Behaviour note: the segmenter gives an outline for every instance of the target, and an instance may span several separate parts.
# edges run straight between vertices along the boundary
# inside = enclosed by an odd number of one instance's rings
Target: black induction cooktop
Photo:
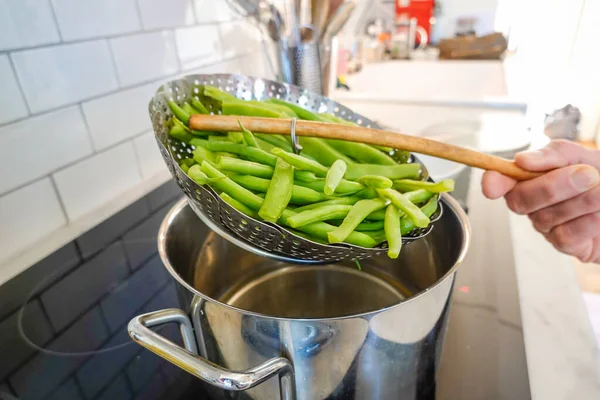
[[[130,318],[142,313],[172,307],[182,308],[173,281],[163,267],[157,252],[156,239],[159,225],[167,212],[181,196],[180,190],[172,180],[84,234],[0,287],[0,400],[42,400],[201,399],[208,398],[200,381],[133,342],[125,331]],[[499,316],[498,308],[506,302],[514,302],[517,296],[514,272],[503,278],[505,290],[493,292],[493,304],[484,306],[467,301],[474,291],[490,292],[490,284],[477,287],[467,285],[475,266],[464,265],[457,275],[451,309],[446,342],[438,376],[436,399],[513,399],[530,398],[522,333],[518,309],[509,324]],[[457,182],[455,197],[460,201],[466,198],[469,180],[468,171]],[[162,335],[177,343],[182,343],[177,327],[167,325],[159,328]],[[494,278],[493,271],[488,272],[492,283]]]

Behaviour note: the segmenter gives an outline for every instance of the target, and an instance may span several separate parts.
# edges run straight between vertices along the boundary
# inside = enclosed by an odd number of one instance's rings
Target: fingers
[[[517,185],[505,195],[506,200],[509,207],[512,211],[518,214],[529,214],[550,206],[554,205],[578,195],[596,186],[600,183],[600,172],[595,168],[588,165],[575,165],[551,171],[537,178],[527,181],[521,182]]]
[[[557,226],[584,215],[600,211],[600,185],[583,193],[568,201],[565,201],[552,206],[541,209],[529,215],[529,217],[533,223],[534,227],[541,233],[547,233]]]
[[[531,171],[545,171],[577,164],[587,164],[593,166],[597,169],[600,169],[600,157],[598,152],[590,150],[571,142],[562,140],[554,140],[545,147],[539,150],[519,153],[515,157],[515,163],[522,168]]]
[[[600,243],[600,211],[594,213],[585,215],[558,226],[553,229],[545,236],[559,251],[573,255],[583,260],[588,261],[597,256],[598,250]]]
[[[514,180],[494,171],[487,171],[483,174],[482,181],[482,187],[483,193],[487,198],[492,199],[497,199],[504,196],[507,193],[518,183]]]

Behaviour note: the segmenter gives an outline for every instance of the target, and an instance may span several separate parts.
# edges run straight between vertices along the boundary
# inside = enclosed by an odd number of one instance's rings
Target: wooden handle
[[[456,162],[484,170],[492,170],[520,181],[532,179],[538,177],[541,173],[526,171],[517,166],[513,161],[462,147],[425,138],[371,128],[313,121],[297,120],[296,125],[296,134],[300,136],[307,136],[328,139],[336,139],[384,146],[432,156]],[[239,121],[247,129],[254,132],[290,135],[291,119],[285,119],[233,116],[204,115],[196,114],[191,116],[189,123],[191,129],[210,131],[240,131]]]

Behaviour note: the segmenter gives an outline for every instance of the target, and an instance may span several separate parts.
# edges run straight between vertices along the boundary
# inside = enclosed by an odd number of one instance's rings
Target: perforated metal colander
[[[385,243],[375,248],[365,248],[344,243],[336,244],[323,244],[308,240],[293,233],[278,225],[256,220],[238,211],[225,202],[207,185],[200,185],[190,178],[180,167],[178,161],[190,157],[195,147],[173,139],[168,134],[172,115],[166,100],[171,99],[180,105],[193,96],[198,96],[204,85],[214,86],[233,95],[237,98],[247,100],[264,100],[270,98],[276,98],[297,104],[313,112],[320,113],[327,112],[366,127],[379,128],[375,123],[334,101],[301,88],[260,78],[226,74],[191,75],[184,78],[168,82],[159,88],[148,106],[157,142],[163,157],[171,173],[185,194],[192,209],[209,227],[232,242],[261,255],[288,262],[307,263],[327,263],[344,260],[359,260],[385,254],[388,248]],[[432,216],[430,227],[416,230],[409,236],[403,237],[403,243],[407,244],[426,235],[432,228],[434,222],[442,216],[442,202],[437,213]],[[208,102],[207,109],[217,112],[216,106]],[[425,167],[421,164],[424,176],[428,177]],[[410,162],[419,162],[412,154]]]

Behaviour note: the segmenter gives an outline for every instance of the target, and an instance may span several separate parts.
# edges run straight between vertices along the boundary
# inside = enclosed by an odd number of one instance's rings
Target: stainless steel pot
[[[180,297],[187,310],[171,309],[154,312],[133,318],[128,327],[130,336],[137,342],[211,385],[214,398],[265,399],[414,399],[433,398],[435,391],[435,375],[442,345],[455,272],[465,255],[469,245],[470,229],[465,213],[451,197],[444,195],[445,211],[436,228],[428,236],[405,247],[398,260],[390,260],[385,256],[361,262],[361,271],[352,263],[318,266],[292,265],[259,256],[229,242],[209,229],[194,213],[184,199],[177,203],[163,221],[158,240],[160,255],[168,271],[178,282]],[[180,324],[185,349],[155,333],[149,327],[172,322]]]

